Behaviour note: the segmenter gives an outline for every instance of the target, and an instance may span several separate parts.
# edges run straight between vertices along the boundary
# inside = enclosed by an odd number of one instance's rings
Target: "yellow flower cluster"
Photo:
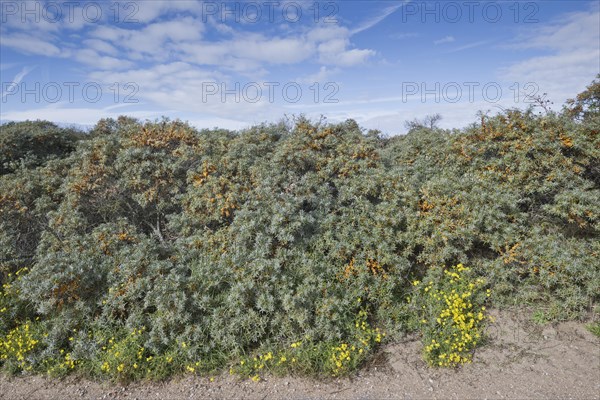
[[[16,287],[10,284],[18,281],[22,278],[22,275],[29,271],[29,268],[23,267],[18,270],[14,273],[8,273],[7,278],[8,278],[8,282],[3,283],[1,292],[0,297],[0,314],[7,312],[9,309],[5,306],[10,304],[9,298],[13,296],[18,295],[20,291]]]
[[[263,369],[272,359],[273,361],[273,356],[272,352],[269,352],[263,355],[258,355],[258,357],[254,357],[253,360],[253,368],[255,371],[259,371]]]
[[[200,365],[200,361],[198,361],[192,364],[187,365],[185,369],[186,371],[187,372],[192,373],[192,374],[196,372],[196,367],[197,369]],[[171,360],[172,362],[172,358],[171,356]]]
[[[372,328],[367,321],[368,315],[367,310],[361,309],[354,322],[355,333],[350,342],[345,342],[332,344],[319,342],[313,342],[309,336],[305,336],[304,340],[299,340],[291,343],[288,348],[283,348],[278,351],[271,351],[251,357],[246,357],[230,368],[230,375],[237,374],[246,376],[255,381],[260,381],[260,374],[267,370],[272,372],[283,371],[289,372],[297,368],[307,368],[308,364],[318,363],[334,376],[338,376],[356,367],[364,358],[374,345],[381,342],[386,335],[378,328]],[[361,303],[360,297],[356,302]]]
[[[36,346],[40,342],[35,339],[31,331],[29,322],[26,323],[11,330],[4,338],[0,339],[0,360],[11,360],[16,362],[18,368],[22,370],[31,370],[32,366],[27,363],[26,357]]]
[[[102,357],[103,361],[100,368],[101,371],[108,374],[115,374],[120,375],[134,373],[135,370],[141,369],[144,364],[147,366],[154,359],[152,355],[147,356],[145,348],[140,343],[141,336],[145,331],[145,327],[138,329],[133,329],[127,336],[120,340],[115,340],[115,337],[111,337],[106,345],[101,348],[104,353]]]
[[[434,286],[432,281],[422,285],[422,293],[430,307],[422,306],[423,314],[422,321],[425,342],[424,351],[426,360],[432,365],[446,367],[450,367],[471,362],[473,350],[477,345],[482,335],[484,322],[487,318],[485,306],[478,306],[473,304],[475,293],[480,290],[485,282],[480,278],[470,281],[463,276],[469,269],[460,264],[444,271],[441,284]],[[414,281],[413,285],[418,287],[422,284],[418,281]],[[486,292],[487,298],[491,294],[488,288]]]
[[[356,339],[356,345],[351,345],[344,343],[333,347],[331,353],[331,360],[334,366],[332,373],[335,377],[347,371],[352,367],[357,365],[366,354],[373,344],[380,343],[382,339],[386,334],[381,332],[379,328],[373,328],[368,324],[367,319],[368,315],[366,310],[362,309],[358,314],[355,323],[355,328],[357,328]],[[362,300],[359,297],[358,302]]]
[[[67,352],[65,355],[64,366],[69,369],[74,369],[76,364],[78,363],[78,361],[73,359],[71,355],[71,353]]]
[[[349,347],[347,343],[342,343],[341,345],[334,347],[332,353],[331,357],[335,367],[333,371],[333,375],[337,375],[344,370],[347,365],[352,361],[352,354],[357,350],[355,345]],[[364,349],[359,349],[360,353],[362,353]]]
[[[230,374],[240,373],[250,377],[253,381],[258,382],[260,379],[260,373],[265,369],[273,368],[275,367],[284,365],[288,360],[289,350],[284,350],[275,354],[271,350],[264,354],[259,354],[253,357],[249,357],[241,360],[239,364],[230,368]],[[290,346],[294,351],[302,346],[302,340],[291,344]],[[292,364],[296,362],[296,358],[292,357],[291,360]]]

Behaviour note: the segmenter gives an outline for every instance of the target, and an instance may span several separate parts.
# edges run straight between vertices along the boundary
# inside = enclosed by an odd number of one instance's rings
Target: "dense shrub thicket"
[[[547,319],[577,318],[596,312],[600,293],[600,82],[596,81],[559,113],[510,110],[481,120],[466,129],[450,131],[414,124],[407,135],[385,138],[373,131],[365,133],[352,119],[340,124],[316,123],[301,117],[291,123],[265,124],[239,132],[217,129],[199,131],[179,121],[140,122],[127,117],[100,121],[89,134],[62,129],[48,122],[5,123],[0,134],[0,337],[0,362],[7,371],[31,370],[61,373],[77,368],[94,376],[163,377],[178,372],[212,371],[228,367],[253,375],[264,367],[285,365],[284,371],[341,373],[358,365],[385,335],[392,339],[419,326],[427,301],[416,283],[422,281],[438,289],[442,269],[464,263],[478,284],[461,283],[461,288],[492,289],[495,305],[532,305]],[[436,330],[435,314],[427,324],[428,340]]]

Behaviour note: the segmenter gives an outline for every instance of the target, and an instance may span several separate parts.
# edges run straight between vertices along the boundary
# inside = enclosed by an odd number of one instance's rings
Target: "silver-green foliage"
[[[48,335],[34,358],[40,366],[66,348],[74,350],[72,356],[92,363],[89,371],[98,371],[105,338],[144,327],[136,342],[143,341],[145,354],[168,357],[176,351],[178,362],[212,359],[217,366],[260,348],[277,348],[301,339],[332,343],[350,341],[357,314],[368,312],[368,322],[394,335],[415,324],[404,300],[412,279],[422,279],[432,266],[469,265],[495,289],[499,303],[537,304],[552,318],[574,318],[594,310],[600,295],[599,235],[600,225],[600,117],[592,106],[583,107],[584,117],[567,110],[541,116],[529,111],[510,110],[459,131],[420,127],[401,137],[383,138],[374,133],[366,135],[352,119],[340,124],[313,123],[301,117],[292,124],[259,125],[244,131],[198,130],[178,121],[139,122],[129,118],[102,120],[84,140],[69,133],[69,147],[27,163],[12,159],[29,151],[0,148],[6,166],[0,179],[0,260],[2,284],[11,283],[11,289],[3,290],[0,336],[27,320],[35,320]],[[29,272],[15,281],[13,273],[26,265]],[[19,131],[16,123],[7,134]],[[15,142],[2,135],[2,143]]]

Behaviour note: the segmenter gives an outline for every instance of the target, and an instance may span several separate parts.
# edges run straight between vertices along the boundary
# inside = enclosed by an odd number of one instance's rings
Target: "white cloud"
[[[46,56],[56,57],[61,55],[61,51],[58,47],[51,43],[40,39],[31,35],[20,33],[10,35],[2,34],[0,37],[0,45],[10,47],[26,54],[30,54]]]
[[[575,51],[585,49],[592,47],[597,48],[600,32],[600,13],[597,9],[590,12],[579,12],[562,15],[561,18],[551,23],[532,30],[518,38],[516,42],[506,47],[520,49],[545,49],[567,51]]]
[[[266,67],[274,65],[296,64],[305,61],[315,53],[314,46],[298,38],[268,38],[261,35],[255,34],[251,35],[237,35],[234,39],[215,42],[202,41],[181,43],[174,47],[173,51],[177,58],[185,62],[203,66],[209,66],[224,71],[236,72],[248,76],[260,77],[266,73]]]
[[[63,123],[70,126],[89,127],[93,126],[102,118],[111,118],[115,119],[124,114],[130,117],[142,120],[153,120],[162,118],[165,114],[165,110],[156,111],[152,110],[125,111],[118,108],[107,107],[102,109],[84,107],[70,108],[52,107],[47,107],[33,108],[25,110],[0,113],[0,121],[14,121],[35,120],[39,119],[52,121],[56,123]],[[200,115],[196,113],[191,114],[187,113],[178,113],[169,109],[171,119],[178,118],[200,129],[208,129],[215,128],[237,130],[245,128],[264,121],[258,120],[251,122],[229,118],[225,118],[208,115]]]
[[[434,45],[444,44],[447,43],[451,43],[455,41],[455,38],[452,36],[445,36],[445,37],[438,40],[433,41]]]
[[[207,71],[199,69],[188,63],[182,62],[175,62],[166,64],[159,64],[146,68],[130,69],[122,72],[112,71],[99,71],[89,74],[93,80],[103,82],[135,82],[140,86],[142,94],[156,90],[166,90],[171,87],[178,87],[177,83],[181,81],[180,85],[185,85],[184,80],[188,80],[192,82],[196,80],[209,81],[224,79],[222,74]]]
[[[590,12],[582,12],[563,15],[560,19],[550,24],[539,27],[522,36],[519,41],[510,44],[510,48],[532,50],[538,49],[552,52],[552,54],[536,55],[515,63],[499,71],[500,77],[505,80],[519,83],[523,85],[528,82],[532,82],[539,87],[539,94],[548,93],[548,98],[561,105],[568,98],[573,97],[595,78],[596,74],[600,73],[600,26],[598,22],[600,18],[600,12],[596,7]]]
[[[355,119],[364,129],[377,129],[388,135],[395,135],[407,132],[403,124],[408,120],[419,119],[437,113],[442,114],[442,119],[438,125],[442,128],[449,129],[465,127],[472,123],[477,121],[476,115],[479,110],[497,112],[501,110],[498,105],[479,100],[473,102],[465,101],[458,103],[439,102],[441,103],[415,101],[410,103],[398,101],[387,105],[379,104],[371,109],[367,106],[353,107],[346,106],[338,108],[321,107],[318,112],[322,113],[327,112],[327,116],[332,120],[342,120],[346,118]]]
[[[249,102],[240,97],[240,101],[236,103],[234,94],[227,95],[224,102],[221,93],[221,88],[228,90],[234,90],[239,96],[243,96],[243,91],[241,87],[247,83],[239,83],[240,89],[236,90],[236,84],[233,79],[218,72],[199,68],[191,64],[183,62],[174,62],[174,63],[155,65],[151,67],[128,70],[120,72],[108,71],[92,73],[91,77],[94,81],[107,83],[114,82],[132,82],[140,88],[135,97],[155,105],[166,111],[170,109],[183,111],[211,113],[216,116],[225,117],[232,115],[240,117],[249,117],[261,110],[268,108],[266,94],[256,103]],[[216,84],[217,93],[211,93]]]
[[[271,64],[294,64],[305,60],[310,57],[314,50],[310,44],[298,37],[294,38],[267,38],[262,35],[244,35],[246,38],[239,38],[229,43],[230,50],[238,57],[267,62]]]
[[[118,54],[118,50],[113,46],[106,42],[98,39],[88,39],[83,41],[83,43],[86,47],[94,50],[99,53],[103,53],[107,54],[111,56],[115,56]]]
[[[80,62],[94,67],[103,70],[112,70],[128,68],[132,67],[133,63],[129,61],[113,57],[107,56],[101,56],[95,51],[91,49],[84,49],[76,52],[75,59]]]
[[[166,50],[168,44],[176,49],[179,44],[199,40],[204,29],[204,25],[200,20],[190,17],[186,17],[176,20],[152,23],[139,30],[129,29],[125,29],[114,26],[100,26],[91,33],[94,38],[106,41],[111,42],[113,46],[122,48],[129,59],[142,59],[146,57],[160,61],[164,61],[168,59],[170,55]]]
[[[129,8],[123,11],[124,16],[130,14],[132,19],[139,21],[139,23],[148,23],[153,21],[168,13],[186,12],[196,16],[202,15],[202,2],[197,0],[151,0],[153,1],[135,2],[130,2],[137,8]],[[121,5],[123,7],[129,3],[126,2]]]
[[[536,88],[535,93],[530,90],[526,90],[526,94],[537,95],[548,94],[548,98],[556,103],[561,104],[568,98],[572,98],[590,83],[600,71],[600,49],[583,50],[568,52],[561,52],[555,55],[534,57],[514,64],[507,68],[501,70],[501,78],[521,84],[522,96],[525,96],[524,85],[532,82]]]
[[[44,2],[27,0],[18,2],[3,2],[2,7],[2,24],[12,30],[22,30],[30,32],[33,31],[57,32],[60,28],[59,23],[52,21],[53,17],[52,8],[45,8]],[[46,18],[42,18],[43,14]]]
[[[339,39],[333,39],[322,43],[318,45],[319,61],[323,64],[348,67],[364,63],[368,58],[376,55],[375,51],[368,49],[354,49],[348,50],[350,40],[341,38]]]
[[[352,32],[344,27],[336,25],[329,25],[325,26],[318,26],[310,30],[306,34],[306,39],[308,43],[316,47],[319,62],[331,66],[348,67],[358,65],[363,63],[376,54],[376,52],[370,49],[352,49],[350,39]]]
[[[66,31],[77,31],[87,26],[115,20],[114,12],[117,10],[113,7],[117,4],[124,8],[127,3],[77,2],[26,0],[17,2],[5,2],[6,6],[3,9],[3,25],[11,29],[31,33],[47,33],[51,32],[56,34]]]
[[[226,67],[231,66],[225,61],[228,54],[228,46],[209,42],[198,42],[194,43],[181,43],[178,50],[182,53],[181,60],[201,65],[220,65]]]
[[[300,83],[304,83],[309,85],[315,83],[323,83],[329,81],[333,75],[339,72],[339,68],[334,68],[332,69],[325,66],[321,66],[318,72],[296,79],[296,81]]]
[[[297,64],[313,59],[325,65],[348,67],[364,63],[375,54],[374,50],[353,48],[350,38],[352,34],[374,26],[401,6],[394,6],[384,9],[382,13],[366,22],[352,32],[338,24],[318,24],[308,27],[304,24],[273,26],[274,31],[280,30],[280,35],[249,32],[245,23],[229,26],[210,17],[206,23],[201,19],[203,3],[195,1],[151,1],[153,2],[132,3],[133,9],[126,3],[115,5],[119,10],[119,24],[107,24],[116,18],[114,7],[106,11],[108,20],[95,24],[88,23],[89,28],[71,36],[50,34],[35,24],[15,27],[15,33],[8,33],[4,28],[1,37],[1,44],[27,54],[66,58],[71,57],[76,61],[92,66],[91,56],[100,55],[97,65],[100,69],[125,68],[144,62],[167,63],[181,61],[220,68],[248,75],[260,76],[266,74],[268,66]],[[58,27],[70,23],[72,29],[84,27],[86,21],[69,21],[64,15],[62,21],[51,26]],[[127,16],[137,19],[138,23],[125,24],[122,20]],[[73,12],[73,16],[84,15],[79,4]],[[208,27],[212,28],[210,40],[203,36]],[[301,1],[306,8],[314,6],[308,1]]]
[[[201,35],[205,27],[201,20],[190,17],[186,17],[173,20],[151,24],[145,27],[141,32],[142,35],[148,35],[150,38],[158,40],[170,40],[174,42],[200,39]]]
[[[376,54],[376,52],[372,50],[364,49],[352,49],[339,54],[335,62],[331,62],[332,65],[336,65],[340,66],[349,67],[357,65],[362,64],[368,59]]]
[[[196,116],[191,119],[185,119],[189,124],[198,128],[199,129],[210,129],[214,128],[236,130],[240,130],[261,122],[263,121],[256,121],[252,123],[248,123],[247,121],[242,121],[229,118],[221,118],[217,117],[207,116],[203,118],[199,118]]]
[[[337,25],[318,25],[311,29],[306,33],[306,37],[309,42],[324,42],[338,39],[343,38],[345,39],[350,37],[351,33],[347,28]]]
[[[306,32],[293,32],[285,37],[267,36],[263,34],[243,32],[231,32],[231,37],[225,40],[207,41],[185,41],[172,45],[172,51],[183,61],[203,65],[210,65],[244,73],[256,73],[265,70],[263,66],[293,64],[304,62],[316,56],[320,63],[332,66],[353,66],[364,62],[376,52],[368,49],[351,49],[348,29],[337,26],[331,26],[325,27],[319,26]]]
[[[224,102],[219,94],[206,100],[202,98],[203,84],[215,82],[230,89],[237,83],[277,81],[284,85],[287,79],[281,76],[274,78],[269,73],[272,66],[299,66],[310,63],[315,73],[306,75],[305,69],[289,68],[301,77],[296,81],[309,85],[315,82],[324,82],[343,68],[357,66],[365,63],[376,54],[372,49],[356,47],[351,41],[352,35],[373,27],[397,10],[402,5],[395,5],[387,8],[352,31],[340,24],[272,24],[259,34],[252,24],[225,24],[209,17],[207,24],[201,18],[202,3],[195,1],[154,1],[134,3],[140,8],[131,16],[140,22],[129,24],[113,24],[114,15],[109,13],[101,23],[93,24],[80,18],[66,26],[67,22],[50,26],[23,25],[10,30],[2,26],[1,44],[23,53],[56,58],[70,58],[75,69],[83,67],[85,78],[103,85],[132,82],[140,88],[135,97],[150,105],[146,115],[173,113],[181,111],[206,114],[200,120],[238,127],[245,121],[259,122],[279,117],[288,110],[289,103],[281,100],[281,92],[274,104],[264,98],[254,103],[243,100],[236,102],[231,95]],[[118,115],[115,106],[96,109],[91,105],[77,108],[66,105],[55,105],[51,107],[4,113],[1,118],[17,120],[32,117],[71,121],[75,123],[93,123],[102,117]],[[305,11],[314,5],[312,0],[300,0]],[[128,14],[124,6],[129,3],[121,2],[120,20]],[[142,111],[127,113],[134,115],[144,115]],[[81,15],[80,9],[76,9],[74,15]],[[103,6],[103,11],[111,11]]]

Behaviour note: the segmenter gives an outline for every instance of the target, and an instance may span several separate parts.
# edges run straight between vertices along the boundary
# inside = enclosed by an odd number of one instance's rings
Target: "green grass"
[[[600,338],[600,322],[597,322],[589,324],[586,327],[591,333]]]
[[[541,310],[537,310],[532,314],[532,318],[531,316],[533,322],[539,325],[543,325],[548,324],[549,320],[545,312]]]

